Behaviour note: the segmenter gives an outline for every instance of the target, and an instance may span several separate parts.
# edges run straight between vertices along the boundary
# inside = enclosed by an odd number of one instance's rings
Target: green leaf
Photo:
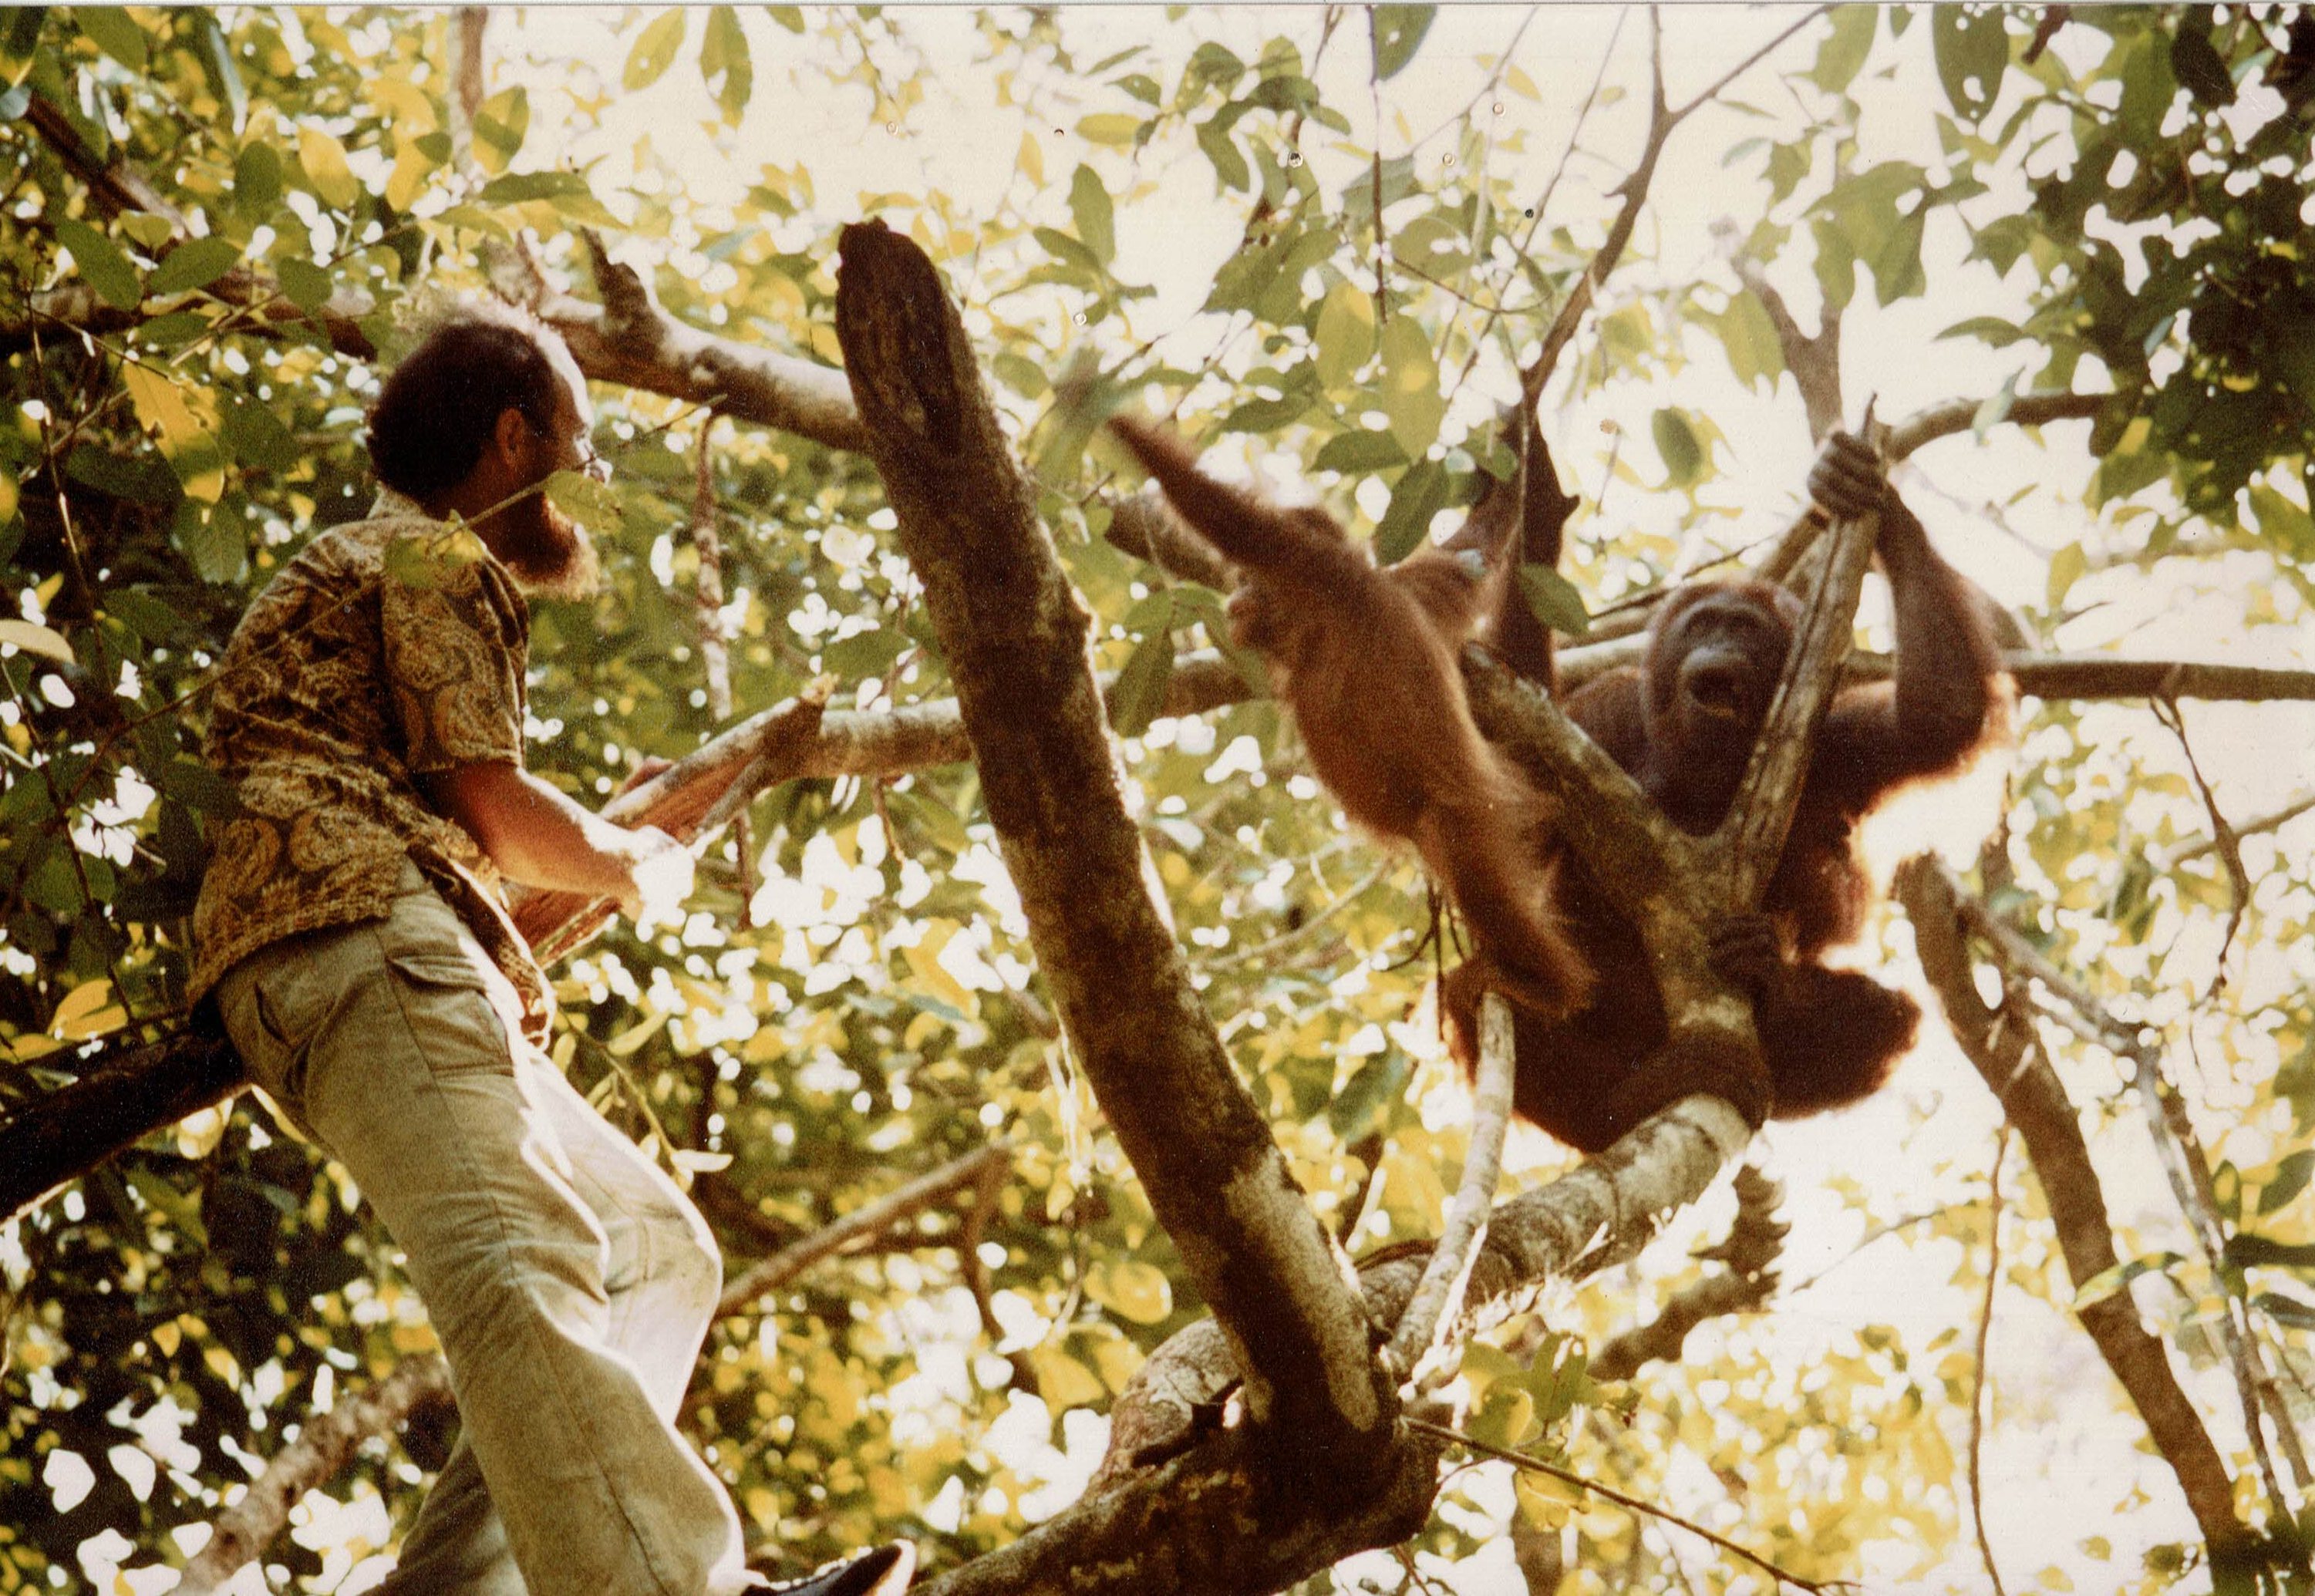
[[[1520,590],[1531,613],[1547,627],[1579,639],[1588,634],[1592,620],[1580,590],[1552,566],[1538,563],[1522,563],[1516,572]]]
[[[1337,471],[1350,475],[1406,465],[1408,457],[1388,431],[1353,428],[1327,440],[1313,461],[1314,469]]]
[[[1347,281],[1332,288],[1322,305],[1314,332],[1317,372],[1323,386],[1334,389],[1347,384],[1375,350],[1375,305],[1370,296]]]
[[[1691,422],[1678,407],[1662,407],[1652,417],[1652,433],[1655,447],[1668,471],[1665,487],[1681,491],[1691,489],[1700,481],[1706,461],[1704,449]]]
[[[2279,1162],[2275,1177],[2262,1188],[2257,1206],[2257,1214],[2263,1217],[2285,1206],[2309,1186],[2311,1176],[2315,1176],[2315,1150],[2302,1149],[2288,1155]]]
[[[398,534],[389,540],[383,553],[382,563],[387,574],[406,586],[426,590],[440,589],[466,566],[483,557],[483,547],[469,528],[459,523],[439,532]]]
[[[1229,135],[1235,119],[1218,115],[1196,126],[1195,137],[1199,146],[1215,169],[1218,182],[1223,190],[1237,191],[1247,190],[1251,181],[1251,170]]]
[[[629,93],[644,89],[662,76],[677,55],[686,33],[687,13],[681,9],[667,11],[643,31],[625,66],[621,82]]]
[[[476,196],[483,204],[503,205],[556,200],[575,193],[583,194],[590,191],[586,179],[579,173],[561,171],[544,171],[503,175],[488,182]]]
[[[180,500],[171,537],[205,582],[224,586],[238,583],[245,576],[248,560],[248,536],[246,527],[235,517],[190,498]]]
[[[1974,9],[1954,3],[1930,7],[1933,48],[1938,74],[1954,111],[1966,121],[1976,122],[1993,106],[2009,60],[2009,42],[2000,8],[1990,5]]]
[[[1441,388],[1437,364],[1424,330],[1412,316],[1402,315],[1393,317],[1381,332],[1379,344],[1384,371],[1379,403],[1389,420],[1391,433],[1411,458],[1419,458],[1436,438],[1447,407]]]
[[[1089,115],[1079,120],[1077,130],[1080,136],[1094,143],[1114,146],[1130,146],[1137,141],[1145,125],[1143,120],[1127,113],[1104,112]]]
[[[2315,1307],[2281,1293],[2262,1291],[2251,1299],[2252,1305],[2282,1325],[2302,1330],[2315,1329]]]
[[[1832,30],[1820,48],[1816,62],[1808,77],[1820,88],[1833,94],[1844,92],[1867,59],[1876,35],[1879,7],[1858,3],[1837,7],[1831,13]]]
[[[2239,1267],[2266,1266],[2303,1270],[2315,1269],[2315,1243],[2285,1242],[2255,1233],[2239,1232],[2226,1240],[2223,1255],[2226,1262]]]
[[[50,10],[38,4],[10,8],[0,24],[0,81],[19,88],[35,63],[41,31]],[[22,108],[6,120],[13,120],[22,114]]]
[[[59,218],[54,224],[57,239],[72,253],[76,271],[105,301],[119,310],[135,309],[143,296],[138,273],[123,252],[106,235],[86,223],[72,218]]]
[[[2215,108],[2231,104],[2236,97],[2236,87],[2228,67],[2209,37],[2208,13],[2184,12],[2169,52],[2173,74],[2200,105]]]
[[[2051,558],[2046,578],[2045,602],[2048,607],[2054,610],[2062,607],[2067,591],[2088,571],[2089,558],[2084,546],[2078,542],[2062,545]]]
[[[95,443],[84,442],[75,447],[67,460],[67,474],[70,478],[113,496],[155,506],[172,504],[181,493],[174,473],[164,463],[146,454],[135,458],[126,457]]]
[[[240,260],[240,250],[226,239],[213,237],[191,241],[174,249],[158,263],[147,280],[147,291],[158,297],[204,288],[231,270]]]
[[[1385,4],[1373,7],[1370,13],[1373,31],[1371,39],[1375,70],[1379,79],[1388,80],[1411,63],[1436,15],[1436,5]]]
[[[246,122],[247,92],[232,56],[231,46],[213,11],[202,10],[196,13],[195,29],[201,65],[213,93],[226,106],[235,132],[239,135]]]
[[[1939,339],[1973,338],[1998,349],[2025,340],[2030,336],[2015,324],[2000,318],[1991,316],[1974,316],[1952,324],[1936,335]]]
[[[825,646],[821,652],[823,668],[847,682],[882,676],[908,648],[911,642],[906,633],[893,627],[878,627],[845,637]]]
[[[1404,473],[1394,488],[1390,503],[1377,530],[1374,553],[1379,564],[1394,564],[1425,541],[1433,516],[1445,506],[1449,477],[1442,461],[1419,460]]]
[[[1175,649],[1169,616],[1167,622],[1149,632],[1136,647],[1119,675],[1113,698],[1112,724],[1122,737],[1139,737],[1162,711],[1175,663]]]
[[[1050,227],[1039,227],[1033,230],[1033,236],[1055,260],[1091,282],[1097,282],[1103,274],[1102,263],[1087,244],[1072,235]]]
[[[279,203],[282,185],[282,165],[279,155],[269,143],[254,143],[243,150],[235,162],[234,193],[235,203],[244,217],[257,221],[268,217]]]
[[[316,312],[330,300],[333,290],[332,277],[327,270],[309,261],[293,258],[281,261],[277,267],[277,277],[282,290],[299,308],[310,314]]]
[[[143,30],[122,6],[80,5],[74,7],[74,19],[83,34],[108,56],[136,73],[146,73],[148,64],[148,43]]]
[[[609,486],[579,472],[557,471],[549,477],[543,489],[548,501],[567,516],[599,536],[614,533],[621,524],[623,510],[618,494]]]
[[[1727,355],[1733,373],[1740,383],[1749,387],[1766,382],[1771,388],[1786,368],[1782,343],[1761,300],[1748,289],[1733,297],[1725,311],[1711,322]]]
[[[473,121],[477,162],[490,173],[504,173],[519,152],[527,135],[530,113],[526,89],[519,85],[492,95],[477,107]],[[675,13],[679,24],[681,13]]]
[[[711,9],[699,61],[703,80],[713,85],[719,76],[723,80],[716,96],[726,123],[737,127],[752,94],[753,72],[749,48],[735,10],[730,5],[716,5]]]
[[[1374,1128],[1379,1117],[1404,1098],[1412,1071],[1411,1060],[1402,1049],[1393,1046],[1367,1059],[1347,1084],[1327,1104],[1328,1124],[1341,1141],[1353,1141]]]
[[[802,35],[805,31],[806,25],[802,7],[794,5],[773,5],[767,8],[767,13],[775,22],[792,33]]]
[[[1069,202],[1078,236],[1104,269],[1113,260],[1115,250],[1113,200],[1097,175],[1089,166],[1080,164],[1072,177]]]

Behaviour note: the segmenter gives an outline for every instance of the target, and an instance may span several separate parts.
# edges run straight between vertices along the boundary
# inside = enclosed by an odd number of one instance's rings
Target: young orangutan
[[[1291,709],[1315,772],[1356,823],[1379,835],[1410,841],[1488,957],[1498,986],[1532,1012],[1558,1015],[1583,1003],[1591,988],[1591,968],[1568,937],[1555,909],[1556,852],[1548,847],[1551,802],[1478,734],[1466,700],[1456,654],[1495,607],[1508,563],[1427,545],[1386,570],[1321,510],[1282,507],[1202,474],[1191,450],[1170,430],[1125,414],[1110,422],[1189,525],[1241,572],[1244,582],[1229,605],[1234,638],[1268,661],[1278,697]]]

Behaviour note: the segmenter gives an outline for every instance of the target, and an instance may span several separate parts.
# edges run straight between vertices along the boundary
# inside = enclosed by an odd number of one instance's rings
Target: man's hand
[[[689,850],[659,828],[647,826],[635,829],[629,834],[634,846],[630,863],[628,889],[621,895],[622,907],[638,935],[645,935],[661,926],[679,926],[694,885],[695,862]]]

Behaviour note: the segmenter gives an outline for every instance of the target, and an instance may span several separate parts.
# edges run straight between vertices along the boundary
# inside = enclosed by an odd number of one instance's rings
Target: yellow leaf
[[[1140,1372],[1145,1360],[1138,1346],[1121,1336],[1102,1340],[1095,1348],[1095,1361],[1112,1395],[1122,1395],[1133,1377]]]
[[[931,922],[918,944],[902,950],[902,955],[918,989],[967,1017],[978,1013],[975,997],[938,962],[940,954],[959,929],[953,922],[937,920]]]
[[[1084,117],[1078,125],[1078,131],[1081,137],[1098,144],[1125,146],[1134,142],[1143,125],[1141,119],[1127,113],[1098,113]]]
[[[140,363],[127,363],[121,367],[121,377],[140,421],[161,440],[165,450],[180,448],[201,430],[177,381]]]
[[[424,191],[428,175],[433,171],[436,164],[412,143],[405,142],[399,146],[395,164],[386,185],[386,199],[396,211],[406,211]]]
[[[51,1017],[51,1033],[72,1039],[74,1025],[104,1007],[111,995],[111,980],[101,979],[82,983],[72,989],[58,1005]]]
[[[43,1034],[27,1033],[10,1038],[4,1045],[4,1051],[13,1061],[26,1062],[60,1051],[64,1044],[57,1040]]]
[[[1045,180],[1042,149],[1033,135],[1024,131],[1018,156],[1018,167],[1034,184],[1042,185]]]
[[[238,1387],[239,1371],[237,1363],[230,1352],[222,1346],[213,1344],[204,1349],[202,1358],[204,1364],[216,1378],[229,1388]]]
[[[14,519],[18,510],[20,499],[20,484],[13,472],[0,470],[0,526]]]
[[[1032,1349],[1028,1355],[1050,1413],[1056,1417],[1072,1408],[1084,1407],[1100,1401],[1106,1393],[1103,1381],[1077,1359],[1056,1346],[1049,1344]]]
[[[1170,1284],[1164,1273],[1153,1265],[1133,1260],[1118,1260],[1095,1265],[1087,1273],[1087,1292],[1093,1299],[1131,1322],[1147,1325],[1158,1323],[1169,1316],[1172,1308]]]
[[[359,185],[351,172],[345,149],[337,138],[321,129],[307,127],[299,129],[297,138],[299,162],[311,183],[323,200],[336,209],[350,209],[359,197]]]
[[[366,86],[371,101],[393,118],[398,130],[421,134],[436,130],[440,125],[431,99],[407,79],[383,74],[370,79]]]
[[[76,663],[68,642],[59,634],[44,625],[15,619],[0,619],[0,643],[67,664]]]
[[[652,1036],[665,1025],[670,1016],[667,1013],[660,1013],[644,1019],[623,1032],[607,1044],[607,1051],[615,1058],[625,1059],[634,1054]]]
[[[178,1325],[173,1321],[157,1326],[152,1333],[152,1340],[164,1357],[173,1357],[181,1343],[182,1333]]]

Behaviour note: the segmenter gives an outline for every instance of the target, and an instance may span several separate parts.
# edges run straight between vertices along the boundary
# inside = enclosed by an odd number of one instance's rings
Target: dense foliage
[[[1220,643],[1219,600],[1104,541],[1122,460],[1055,382],[1140,390],[1223,454],[1322,494],[1388,557],[1475,492],[1495,412],[1594,262],[1648,112],[1645,14],[1427,9],[505,13],[470,117],[452,75],[454,15],[376,10],[20,9],[0,19],[0,1113],[73,1078],[105,1046],[177,1009],[203,823],[230,802],[198,759],[203,685],[248,598],[317,528],[361,514],[360,412],[431,294],[486,289],[529,234],[548,277],[591,293],[579,227],[596,227],[675,317],[735,340],[835,363],[833,234],[881,214],[941,262],[1097,627],[1100,665],[1123,672],[1120,757],[1211,1015],[1321,1214],[1355,1246],[1431,1234],[1460,1156],[1460,1087],[1441,1062],[1420,949],[1430,909],[1419,871],[1345,832],[1268,701],[1158,715],[1176,652]],[[2268,8],[1848,8],[1663,18],[1675,106],[1799,25],[1674,134],[1629,251],[1599,286],[1543,405],[1564,478],[1585,501],[1567,573],[1595,611],[1763,537],[1795,503],[1808,444],[1785,342],[1732,261],[1777,285],[1805,324],[1839,313],[1854,414],[1976,407],[1902,480],[1943,546],[2021,613],[2036,644],[2302,661],[2315,548],[2315,22]],[[684,1423],[799,1567],[860,1541],[906,1533],[953,1565],[1074,1499],[1104,1436],[1102,1414],[1149,1350],[1201,1314],[1039,996],[1023,927],[967,766],[787,785],[712,856],[678,933],[614,931],[559,970],[558,1059],[616,1122],[667,1157],[717,1225],[735,1272],[890,1189],[999,1139],[1014,1148],[992,1212],[927,1214],[726,1319],[711,1340]],[[2307,823],[2188,853],[2213,820],[2243,824],[2315,776],[2299,705],[2189,708],[2175,738],[2142,705],[2027,699],[2006,800],[1990,774],[1938,835],[1958,861],[1997,823],[1988,887],[2049,950],[2128,1016],[2165,1026],[2213,1166],[2229,1261],[2214,1267],[2169,1198],[2107,1053],[2052,1042],[2089,1125],[2144,1312],[2172,1343],[2255,1522],[2308,1501],[2308,1480],[2271,1500],[2242,1429],[2218,1326],[2237,1310],[2303,1412],[2315,1123]],[[341,1175],[258,1103],[150,1139],[0,1233],[0,1589],[161,1590],[244,1482],[307,1417],[430,1347],[391,1244]],[[1875,1575],[1911,1588],[1977,1588],[1964,1454],[1986,1400],[1973,1352],[1997,1113],[1940,1041],[1885,1104],[1771,1134],[1771,1165],[1794,1190],[1789,1308],[1699,1330],[1683,1364],[1594,1388],[1553,1342],[1540,1378],[1475,1354],[1497,1436],[1663,1502],[1815,1578]],[[846,709],[945,696],[945,668],[865,456],[599,383],[601,441],[617,470],[605,586],[535,610],[531,759],[592,799],[826,672]],[[2062,1523],[2030,1501],[1987,1503],[2012,1581],[2166,1589],[2196,1555],[2172,1487],[2076,1331],[2044,1215],[2014,1164],[1992,1344],[1989,1486],[2086,1459]],[[1516,1504],[1500,1468],[1458,1476],[1417,1553],[1424,1571],[1513,1581],[1507,1514],[1564,1527],[1579,1587],[1759,1588],[1757,1570],[1554,1486]],[[452,1423],[439,1409],[380,1439],[300,1508],[247,1589],[364,1588],[409,1519]],[[1608,1283],[1555,1305],[1553,1327],[1596,1342],[1700,1269],[1677,1250],[1725,1218],[1724,1204]],[[2091,429],[2005,425],[2040,392],[2113,393]],[[1392,1588],[1404,1574],[1380,1556],[1336,1571]],[[720,563],[721,608],[702,606],[699,569]]]

